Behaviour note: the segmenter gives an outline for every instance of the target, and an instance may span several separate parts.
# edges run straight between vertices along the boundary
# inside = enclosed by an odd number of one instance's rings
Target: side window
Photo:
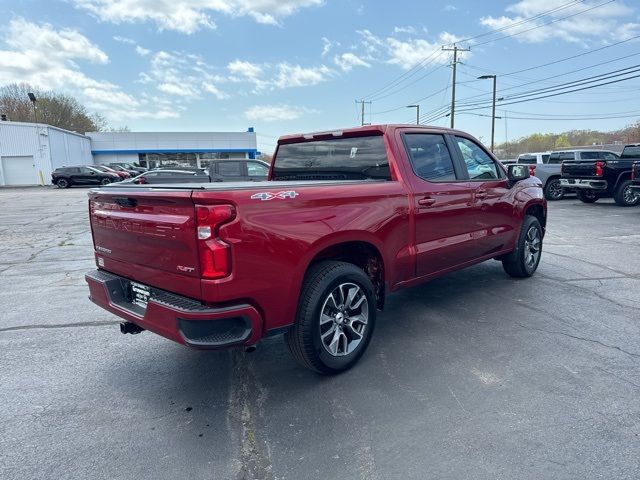
[[[619,158],[616,154],[609,152],[604,152],[603,154],[603,158],[606,160],[618,160]]]
[[[268,173],[268,168],[264,165],[257,162],[247,162],[247,170],[249,176],[253,176],[266,177]]]
[[[223,176],[242,176],[241,162],[218,162],[218,173]]]
[[[548,163],[550,155],[548,154],[543,154],[542,156],[542,160],[544,164]]]
[[[496,164],[487,153],[478,145],[474,142],[466,138],[460,137],[456,137],[456,141],[461,153],[471,180],[492,179],[498,179],[502,177],[501,173],[499,174]]]
[[[95,171],[85,167],[82,167],[79,169],[79,173],[83,174],[87,174],[96,173]]]
[[[452,159],[443,136],[436,134],[405,134],[405,141],[414,173],[421,178],[434,182],[443,182],[456,180]]]
[[[581,159],[586,160],[592,160],[597,159],[602,157],[603,155],[598,152],[588,152],[584,151],[580,153]]]

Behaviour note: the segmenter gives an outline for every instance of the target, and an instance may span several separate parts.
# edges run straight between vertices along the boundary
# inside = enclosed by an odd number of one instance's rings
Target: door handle
[[[429,197],[425,197],[418,200],[418,204],[421,206],[425,206],[426,207],[434,205],[436,201],[436,199]]]
[[[478,199],[482,199],[486,198],[487,194],[486,190],[478,190],[477,192],[476,190],[475,197]]]

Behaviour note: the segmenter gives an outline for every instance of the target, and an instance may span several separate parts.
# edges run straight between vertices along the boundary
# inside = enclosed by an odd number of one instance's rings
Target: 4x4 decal
[[[264,192],[256,193],[251,196],[251,199],[265,201],[275,199],[284,199],[289,198],[293,199],[300,194],[295,191],[282,191],[276,193],[268,192]]]

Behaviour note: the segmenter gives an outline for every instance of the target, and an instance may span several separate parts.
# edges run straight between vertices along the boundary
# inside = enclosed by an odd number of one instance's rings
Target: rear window
[[[520,164],[536,164],[537,162],[537,157],[533,155],[522,155],[518,158],[517,163]]]
[[[575,158],[575,153],[573,152],[556,152],[551,154],[550,154],[548,162],[550,164],[560,164],[564,161],[569,160],[574,160]]]
[[[382,136],[341,138],[280,145],[277,152],[273,170],[273,180],[364,180],[368,179],[381,180],[391,180],[389,165],[383,138]]]
[[[640,146],[626,146],[623,150],[621,156],[623,158],[640,158]]]

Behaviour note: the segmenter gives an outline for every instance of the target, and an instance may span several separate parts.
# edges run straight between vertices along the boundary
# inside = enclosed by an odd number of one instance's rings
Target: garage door
[[[37,178],[33,156],[3,156],[1,160],[4,180],[4,185],[35,185],[39,183]]]

